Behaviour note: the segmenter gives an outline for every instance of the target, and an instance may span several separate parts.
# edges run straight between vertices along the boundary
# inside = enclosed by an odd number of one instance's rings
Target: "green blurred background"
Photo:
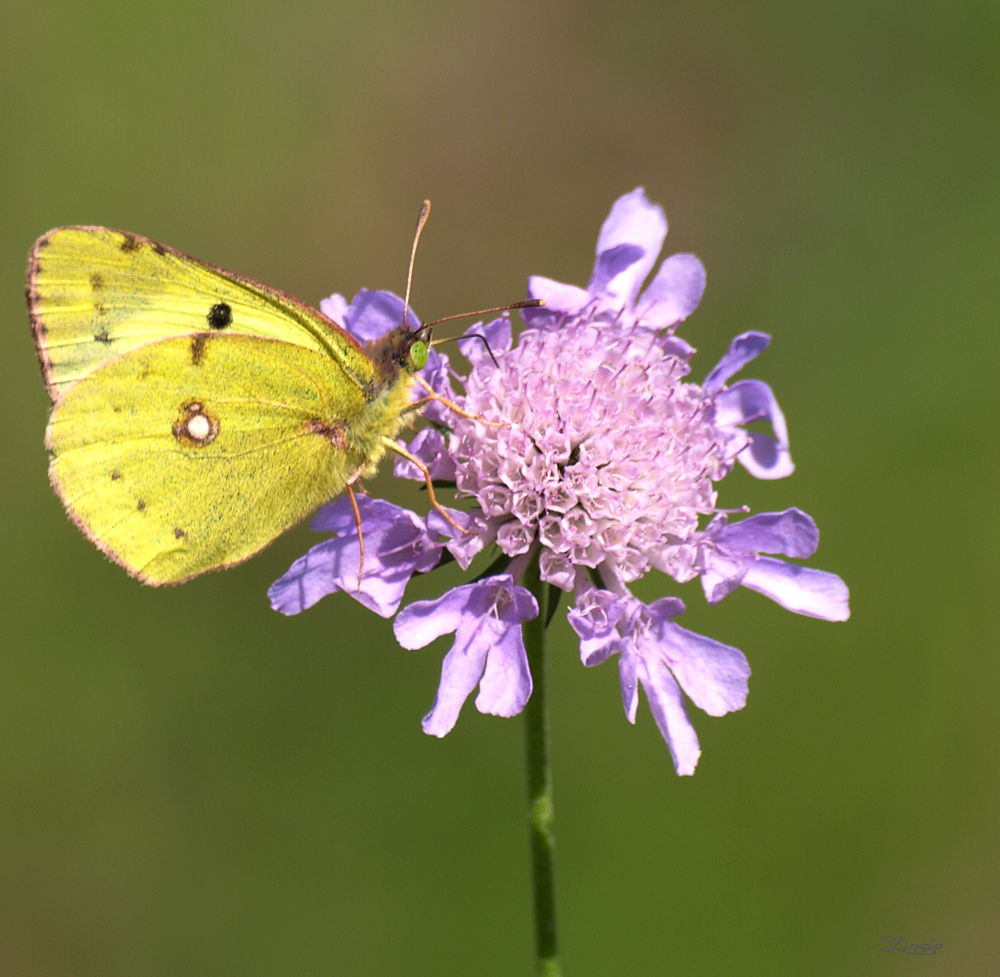
[[[99,555],[71,525],[47,483],[43,434],[49,404],[38,374],[22,297],[25,255],[36,236],[59,223],[100,223],[135,231],[317,302],[332,291],[402,287],[414,217],[425,195],[436,205],[418,259],[414,303],[425,319],[523,296],[529,273],[585,285],[600,224],[614,198],[641,183],[669,212],[668,251],[696,251],[708,266],[708,293],[682,333],[700,348],[694,375],[701,379],[737,332],[759,328],[775,339],[747,374],[771,382],[790,421],[796,475],[760,484],[739,471],[722,485],[722,504],[771,511],[795,504],[815,516],[824,538],[812,565],[841,574],[852,589],[853,619],[841,626],[794,616],[746,591],[709,610],[697,588],[648,577],[642,597],[676,593],[690,604],[684,625],[742,648],[754,669],[747,709],[719,720],[691,712],[705,751],[696,776],[678,779],[644,702],[635,729],[623,718],[614,664],[583,670],[565,620],[554,627],[551,684],[561,937],[565,975],[983,975],[1000,973],[996,606],[998,586],[998,233],[1000,6],[985,2],[681,2],[69,3],[4,4],[0,29],[0,242],[3,574],[0,673],[0,974],[44,977],[531,974],[521,721],[479,716],[470,703],[445,741],[422,735],[447,641],[415,653],[396,647],[389,624],[340,595],[291,620],[269,611],[265,589],[315,538],[301,526],[245,566],[168,590],[145,589]],[[945,945],[933,958],[882,952],[883,936]],[[381,476],[372,491],[419,508],[424,497]],[[457,579],[448,569],[416,583],[410,597],[430,596]]]

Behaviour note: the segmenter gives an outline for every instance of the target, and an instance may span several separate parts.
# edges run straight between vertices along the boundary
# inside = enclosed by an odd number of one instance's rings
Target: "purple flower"
[[[407,446],[439,479],[454,482],[467,510],[451,513],[471,534],[458,533],[438,513],[409,523],[407,541],[370,571],[392,577],[394,588],[377,606],[395,609],[405,582],[445,547],[465,569],[479,551],[493,544],[500,553],[489,577],[404,609],[396,619],[396,636],[405,647],[420,647],[441,634],[456,631],[455,646],[446,658],[437,700],[423,727],[437,736],[450,730],[466,697],[483,675],[477,706],[484,711],[511,716],[522,708],[531,689],[519,623],[537,613],[534,599],[516,583],[531,560],[538,560],[542,580],[576,595],[568,617],[580,640],[583,663],[593,667],[617,653],[626,715],[634,723],[641,685],[680,774],[692,774],[699,756],[698,740],[685,709],[684,696],[713,717],[743,707],[750,671],[742,652],[677,626],[684,604],[669,596],[645,606],[630,593],[629,585],[654,568],[683,583],[700,576],[708,602],[715,604],[739,585],[759,591],[795,613],[841,621],[849,616],[847,588],[837,576],[774,558],[773,554],[799,559],[813,555],[819,536],[811,519],[797,510],[752,516],[729,525],[715,486],[739,463],[759,479],[781,478],[793,472],[786,421],[769,385],[757,380],[729,381],[769,345],[768,335],[742,333],[700,385],[689,380],[694,349],[674,331],[696,309],[705,288],[705,270],[693,254],[672,254],[654,271],[667,230],[665,215],[639,188],[616,201],[599,235],[595,263],[587,289],[533,276],[528,295],[545,300],[545,307],[523,310],[527,326],[514,345],[506,316],[468,331],[487,340],[467,338],[458,345],[472,369],[460,377],[441,356],[425,370],[434,390],[458,403],[468,418],[437,404],[423,414],[433,422]],[[389,293],[361,292],[349,306],[337,295],[323,304],[324,311],[366,340],[401,321],[402,303]],[[409,462],[398,461],[395,472],[405,478],[423,477]],[[350,590],[350,576],[340,572],[335,587]],[[772,433],[745,428],[763,420]],[[281,608],[308,606],[302,598]]]
[[[529,591],[515,585],[512,575],[504,574],[454,588],[436,600],[415,602],[400,612],[394,623],[394,632],[401,646],[410,649],[420,648],[446,633],[456,632],[455,642],[443,662],[442,676],[434,706],[423,721],[423,731],[441,738],[455,726],[460,709],[475,685],[481,686],[475,705],[480,712],[507,717],[519,714],[530,696],[532,684],[520,627],[522,621],[535,618],[538,613],[537,603]]]
[[[612,655],[619,654],[620,681],[626,717],[634,724],[638,706],[638,686],[642,684],[657,724],[672,754],[679,775],[693,775],[700,754],[699,741],[685,709],[681,690],[708,715],[718,716],[743,707],[746,700],[750,670],[745,657],[739,650],[681,628],[670,620],[684,612],[684,603],[676,598],[662,598],[647,606],[627,593],[620,595],[596,588],[580,573],[575,605],[568,614],[570,623],[581,639],[581,653],[585,666],[598,665]]]
[[[365,560],[359,588],[360,546],[353,509],[347,497],[342,497],[318,511],[310,526],[317,532],[335,532],[336,536],[313,547],[270,587],[268,594],[273,608],[287,615],[298,613],[316,603],[320,598],[336,591],[345,592],[382,617],[391,617],[397,610],[410,577],[416,572],[428,572],[441,560],[443,546],[428,534],[426,522],[413,512],[359,493],[356,497],[364,526]]]
[[[709,603],[716,604],[740,585],[761,592],[790,611],[831,621],[844,621],[849,617],[848,590],[842,580],[834,574],[758,555],[762,553],[779,553],[791,557],[804,558],[812,555],[818,545],[819,534],[814,522],[807,514],[793,508],[780,513],[766,513],[744,519],[728,526],[726,514],[718,514],[701,537],[699,560],[702,584]]]

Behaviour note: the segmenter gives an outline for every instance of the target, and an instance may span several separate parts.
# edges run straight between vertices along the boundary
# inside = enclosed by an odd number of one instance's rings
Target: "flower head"
[[[373,573],[387,576],[387,594],[368,604],[381,613],[393,613],[410,574],[427,571],[446,548],[465,568],[481,549],[495,544],[501,558],[494,574],[403,610],[396,621],[396,638],[406,647],[417,647],[446,632],[457,632],[434,707],[423,728],[439,736],[452,729],[463,701],[483,676],[477,708],[509,716],[522,709],[532,686],[520,638],[520,622],[537,613],[533,597],[516,583],[530,560],[538,559],[542,580],[575,595],[568,619],[580,638],[584,665],[596,665],[617,653],[626,715],[634,723],[641,685],[680,774],[693,773],[700,751],[681,693],[712,716],[744,705],[750,668],[739,650],[687,631],[674,622],[685,606],[672,596],[644,605],[627,586],[654,568],[683,583],[700,576],[709,602],[714,604],[740,585],[759,591],[792,611],[829,620],[847,619],[847,589],[838,577],[762,554],[808,557],[819,540],[813,520],[796,509],[729,522],[719,507],[716,485],[738,462],[758,478],[781,478],[793,472],[785,419],[768,384],[754,380],[728,381],[770,343],[764,333],[742,333],[701,385],[689,380],[694,349],[674,332],[701,301],[706,271],[694,255],[678,254],[666,258],[646,287],[668,229],[662,209],[650,203],[641,188],[617,200],[599,235],[594,271],[586,290],[533,276],[528,293],[546,305],[523,312],[527,327],[514,345],[509,320],[501,318],[473,330],[487,339],[492,355],[471,339],[459,344],[472,369],[460,378],[441,357],[427,367],[432,388],[462,406],[461,416],[435,403],[434,426],[422,430],[407,447],[437,478],[454,481],[458,498],[467,500],[460,534],[439,516],[405,521],[398,546],[385,544]],[[399,300],[387,293],[361,293],[349,307],[338,295],[327,301],[349,327],[376,322],[373,312]],[[399,461],[396,475],[424,478],[410,462]],[[373,518],[373,532],[385,534],[386,514]],[[767,421],[772,433],[746,430],[746,424]],[[297,579],[295,566],[271,591]],[[399,322],[401,304],[384,328]],[[315,548],[340,544],[345,535]]]

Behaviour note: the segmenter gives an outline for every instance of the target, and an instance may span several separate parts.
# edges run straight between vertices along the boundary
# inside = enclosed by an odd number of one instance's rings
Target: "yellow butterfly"
[[[135,235],[96,225],[54,229],[37,240],[29,256],[27,299],[37,351],[53,407],[46,435],[52,483],[74,522],[97,547],[148,585],[180,583],[203,572],[241,563],[357,479],[371,474],[405,421],[425,401],[410,403],[415,374],[427,363],[431,323],[413,331],[405,323],[364,346],[320,312],[279,291]],[[425,204],[417,230],[418,238],[430,204]]]

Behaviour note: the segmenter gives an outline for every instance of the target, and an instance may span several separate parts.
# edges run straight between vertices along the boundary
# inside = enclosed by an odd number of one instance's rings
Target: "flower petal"
[[[639,658],[632,643],[627,643],[622,648],[619,658],[619,679],[625,713],[628,721],[634,725],[636,721],[638,701],[638,677],[637,672]]]
[[[492,363],[489,353],[492,352],[495,357],[511,349],[512,341],[512,331],[509,317],[504,315],[486,324],[479,323],[469,328],[463,338],[458,341],[458,347],[463,356],[475,367]],[[475,334],[483,338],[466,338]]]
[[[358,494],[358,504],[362,517],[365,540],[365,561],[359,589],[360,548],[354,516],[348,499],[342,499],[320,510],[313,522],[313,529],[337,531],[338,537],[313,546],[267,591],[274,609],[289,615],[306,609],[328,594],[341,590],[381,616],[390,617],[398,608],[409,580],[414,573],[428,571],[440,561],[442,546],[429,538],[424,522],[416,514],[386,502]]]
[[[712,395],[721,390],[728,379],[741,369],[745,365],[766,349],[770,342],[770,335],[753,331],[741,334],[733,339],[729,349],[708,376],[702,386],[706,393]]]
[[[747,660],[740,650],[687,630],[672,622],[664,622],[658,630],[660,648],[666,652],[666,661],[680,686],[696,705],[711,716],[718,716],[742,708],[746,701],[750,671]]]
[[[393,625],[394,634],[401,647],[412,650],[424,647],[440,636],[457,630],[464,617],[469,611],[469,589],[474,586],[470,584],[451,589],[439,598],[411,603],[396,616]]]
[[[717,394],[715,421],[719,428],[734,427],[762,420],[770,421],[777,439],[758,432],[749,432],[749,443],[736,457],[752,475],[762,479],[775,479],[785,477],[795,470],[790,455],[787,427],[784,416],[769,386],[761,380],[743,380]]]
[[[793,612],[830,621],[846,621],[849,617],[849,592],[845,583],[835,574],[804,567],[768,557],[761,557],[749,564],[742,585],[761,593]]]
[[[643,324],[655,328],[666,328],[685,320],[700,302],[705,289],[706,277],[704,266],[695,255],[681,253],[670,256],[663,262],[657,274],[637,303],[636,314]]]
[[[575,315],[581,312],[591,300],[590,292],[575,286],[558,282],[542,276],[529,276],[528,297],[534,299],[541,299],[545,304],[543,308],[529,308],[522,310],[522,317],[529,326],[542,326],[553,323],[565,315]]]
[[[818,546],[819,534],[815,523],[810,516],[795,507],[782,512],[758,514],[725,526],[713,535],[716,544],[730,553],[744,555],[759,553],[777,553],[796,558],[805,558],[811,556]]]
[[[441,678],[433,707],[421,723],[425,733],[439,737],[445,736],[454,726],[464,703],[479,681],[483,673],[488,647],[484,642],[472,642],[462,643],[457,639],[443,661]]]
[[[428,362],[420,372],[420,376],[438,396],[454,402],[457,397],[451,383],[452,372],[448,356],[430,347],[428,351]],[[452,427],[455,415],[453,408],[439,400],[432,400],[424,406],[421,416],[429,421]],[[428,394],[423,385],[413,383],[411,401],[427,398]]]
[[[392,329],[402,325],[404,305],[403,300],[390,291],[362,289],[355,296],[346,312],[345,328],[361,342],[368,342],[379,338]],[[412,309],[408,310],[407,323],[411,329],[416,329],[421,324]]]
[[[341,551],[340,540],[330,540],[312,547],[305,555],[296,559],[287,572],[270,586],[267,593],[272,609],[289,616],[300,612],[314,605],[323,597],[340,589],[338,582],[341,577],[339,570]]]
[[[428,427],[420,430],[408,445],[400,441],[404,448],[419,459],[429,470],[431,478],[450,481],[455,479],[456,471],[455,458],[448,452],[444,435],[434,428]],[[401,455],[396,455],[394,463],[394,476],[411,479],[421,482],[425,481],[424,473],[408,459]]]
[[[592,667],[602,663],[610,656],[620,651],[624,654],[629,644],[623,641],[616,627],[627,610],[627,601],[609,591],[595,588],[582,570],[577,570],[575,605],[567,612],[567,618],[571,626],[580,638],[581,660],[585,666]],[[631,667],[634,680],[634,663]],[[634,711],[630,721],[634,722]]]
[[[605,297],[609,303],[632,306],[642,284],[655,264],[667,232],[667,222],[663,209],[646,198],[644,189],[640,187],[616,200],[602,227],[596,248],[597,258],[588,290],[590,294]]]
[[[747,571],[746,566],[738,566],[728,562],[723,569],[722,561],[716,558],[709,567],[701,573],[701,581],[707,602],[711,605],[715,605],[737,589],[745,576]]]
[[[509,717],[519,714],[530,697],[532,690],[532,683],[519,620],[515,620],[495,637],[488,651],[485,670],[475,704],[480,713]]]
[[[658,657],[641,656],[638,668],[638,676],[643,686],[655,720],[671,752],[677,774],[684,776],[693,775],[701,752],[696,733],[687,715],[681,692],[666,664]]]
[[[333,293],[332,295],[320,301],[320,309],[326,316],[337,324],[345,328],[344,323],[346,322],[348,305],[344,296],[338,293]]]
[[[495,527],[489,525],[481,510],[458,510],[447,507],[443,507],[450,517],[464,532],[457,529],[443,517],[435,508],[428,514],[427,523],[429,532],[448,538],[445,547],[463,570],[467,570],[475,556],[494,540],[496,534]]]
[[[489,681],[481,690],[477,703],[481,710],[509,716],[520,710],[530,695],[531,681],[520,633],[521,621],[538,616],[538,606],[529,591],[514,585],[513,577],[507,573],[457,587],[435,601],[420,601],[408,606],[397,616],[394,629],[398,641],[405,648],[421,647],[445,633],[456,631],[455,641],[442,666],[442,676],[434,706],[423,722],[424,731],[432,735],[443,736],[453,728],[465,700],[480,679],[489,656],[497,655],[497,660],[489,665]]]
[[[615,632],[616,626],[627,608],[627,601],[610,591],[588,586],[580,587],[579,580],[584,574],[577,572],[578,587],[574,606],[568,611],[567,620],[578,636],[584,639],[607,636]]]
[[[348,496],[344,495],[339,497],[333,502],[323,506],[315,512],[309,527],[316,532],[332,532],[342,535],[356,530],[356,518]],[[376,505],[384,500],[376,500],[358,491],[355,495],[362,523],[366,516],[373,517],[382,514],[377,512]]]
[[[787,447],[766,434],[752,431],[749,435],[749,443],[745,449],[737,454],[737,460],[754,476],[761,479],[776,479],[786,477],[794,472],[794,466]]]

